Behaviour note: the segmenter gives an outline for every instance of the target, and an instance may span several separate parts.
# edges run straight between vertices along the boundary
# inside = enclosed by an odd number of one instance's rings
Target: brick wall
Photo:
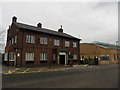
[[[86,57],[84,58],[88,58],[90,56],[92,58],[96,56],[100,58],[101,55],[109,55],[109,60],[99,60],[99,64],[115,64],[119,62],[115,59],[115,58],[117,54],[117,50],[115,49],[108,48],[104,48],[99,46],[97,46],[91,43],[82,43],[84,44],[80,44],[80,46],[81,50],[80,55]],[[120,51],[120,50],[118,50],[118,54]]]
[[[34,65],[49,65],[49,62],[50,64],[53,60],[53,49],[58,48],[64,48],[62,49],[66,48],[67,50],[67,51],[72,52],[76,52],[77,56],[77,63],[79,59],[79,47],[78,49],[79,45],[78,40],[66,38],[58,36],[46,34],[44,33],[40,33],[28,30],[18,29],[13,23],[9,31],[10,35],[10,36],[6,35],[8,36],[7,41],[9,41],[11,36],[11,39],[13,37],[16,35],[17,35],[17,43],[12,45],[8,46],[8,44],[6,45],[5,52],[11,52],[9,51],[15,52],[17,57],[16,59],[17,65],[20,65],[25,66],[26,64],[25,57],[25,53],[28,52],[33,52],[34,54]],[[72,43],[73,41],[77,43],[77,48],[70,47],[68,48],[67,49],[64,45],[65,40],[71,41],[69,42]],[[46,52],[47,54],[47,63],[40,63],[40,52]],[[26,43],[26,35],[31,35],[35,36],[35,42],[34,44]],[[40,37],[46,37],[47,39],[47,45],[41,45],[40,42]],[[59,47],[54,46],[54,39],[60,39],[60,43],[61,43]],[[20,55],[20,57],[17,56],[18,52]],[[57,64],[57,63],[58,62],[54,63]],[[17,47],[17,51],[16,49]]]

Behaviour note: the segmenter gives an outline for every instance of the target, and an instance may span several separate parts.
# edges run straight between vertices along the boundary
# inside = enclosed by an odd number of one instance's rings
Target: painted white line
[[[29,71],[30,68],[29,68],[25,70],[21,73],[24,73],[28,71]]]
[[[16,71],[20,69],[18,68],[14,70],[16,70]]]
[[[56,69],[54,69],[54,71],[59,71]]]
[[[19,68],[15,68],[17,69],[12,70],[12,74],[13,73],[18,70],[19,70]]]
[[[13,71],[11,70],[9,70],[8,73],[9,74],[13,73]]]
[[[40,72],[44,69],[40,69],[40,70],[37,71]]]

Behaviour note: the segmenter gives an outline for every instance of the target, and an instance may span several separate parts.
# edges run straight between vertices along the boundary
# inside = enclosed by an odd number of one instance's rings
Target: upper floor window
[[[40,53],[40,61],[46,61],[47,59],[47,53]]]
[[[9,40],[8,44],[9,42],[9,47],[11,44],[11,40]]]
[[[73,47],[76,47],[77,46],[76,42],[73,42]]]
[[[14,43],[17,43],[17,36],[16,34],[14,41]]]
[[[35,36],[27,35],[26,38],[26,42],[29,43],[35,43]]]
[[[14,44],[14,38],[12,38],[12,44]]]
[[[25,57],[27,58],[24,60],[29,61],[34,61],[34,53],[26,53]]]
[[[69,41],[65,41],[65,47],[69,47],[70,46],[70,42]]]
[[[60,44],[60,40],[54,39],[54,44],[55,46],[59,46]]]
[[[47,44],[47,38],[41,37],[40,40],[40,44]]]

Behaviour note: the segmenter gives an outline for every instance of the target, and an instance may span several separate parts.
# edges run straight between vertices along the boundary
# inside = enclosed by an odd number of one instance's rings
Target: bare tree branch
[[[6,33],[5,28],[4,30],[0,24],[0,53],[3,53],[5,45],[5,37]]]

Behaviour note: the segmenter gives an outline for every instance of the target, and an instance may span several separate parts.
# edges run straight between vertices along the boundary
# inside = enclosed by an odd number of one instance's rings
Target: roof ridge
[[[48,33],[49,34],[61,36],[69,38],[72,38],[82,40],[78,38],[66,33],[57,32],[57,31],[45,28],[40,28],[36,26],[31,25],[18,22],[14,23],[20,28],[31,30],[39,32]]]

